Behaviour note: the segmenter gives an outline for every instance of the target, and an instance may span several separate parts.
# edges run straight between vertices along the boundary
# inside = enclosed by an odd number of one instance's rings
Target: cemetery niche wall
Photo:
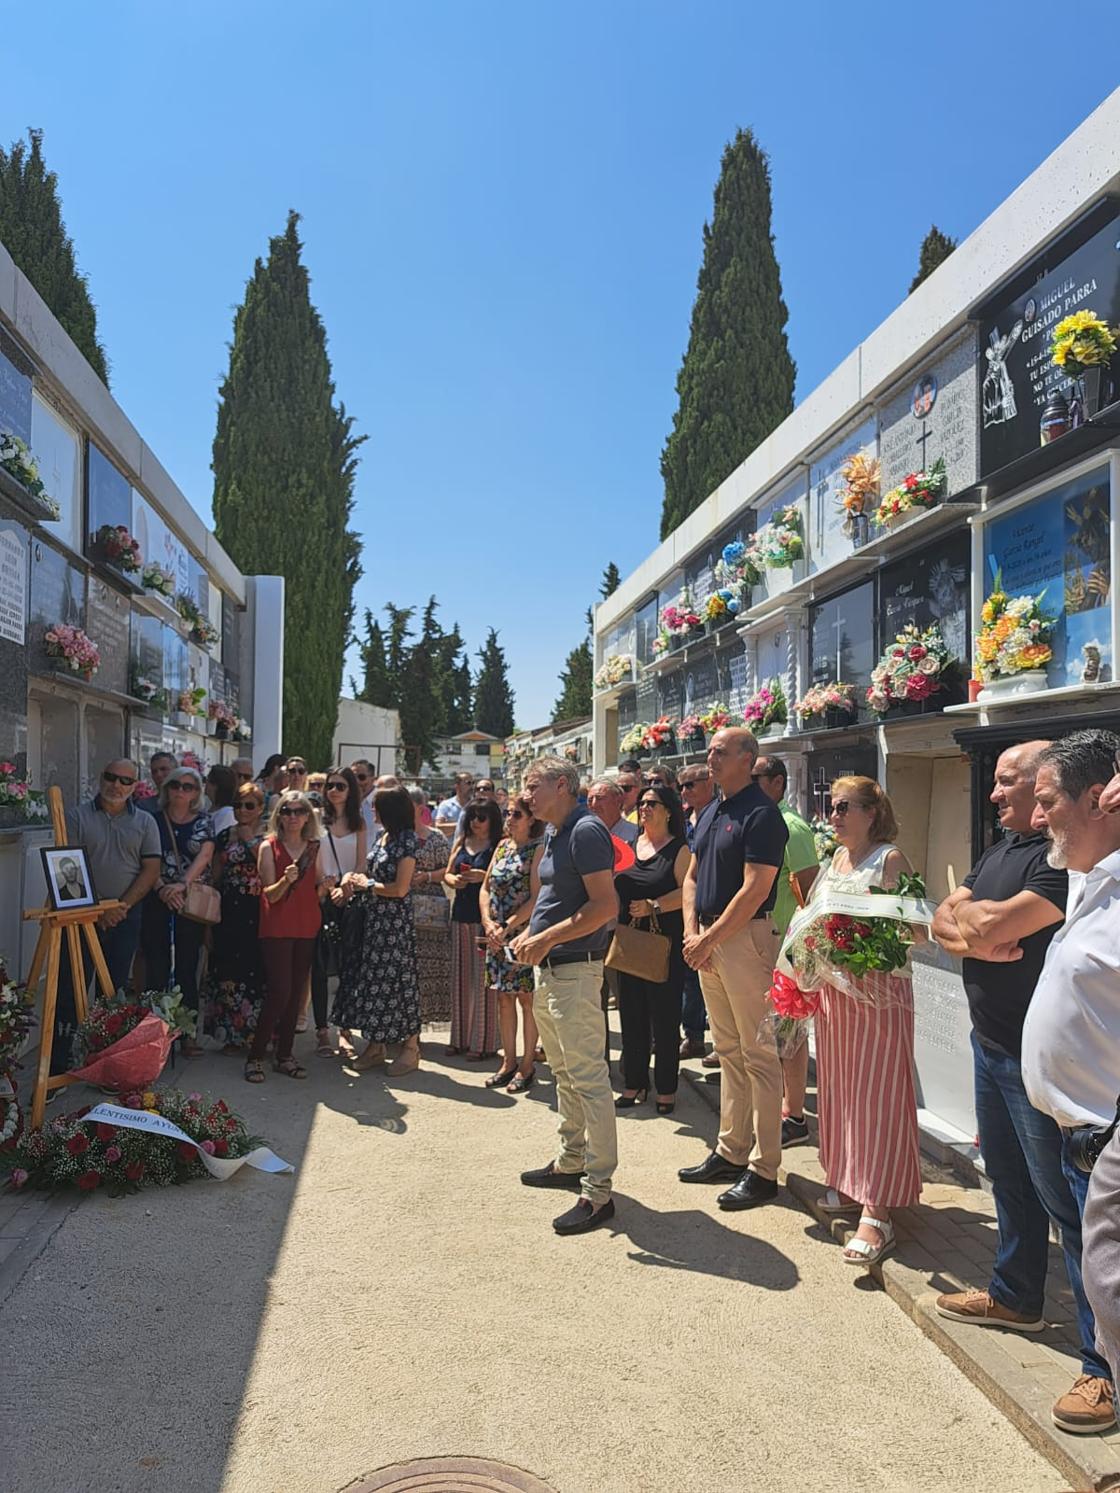
[[[900,485],[908,474],[929,470],[939,459],[945,463],[947,497],[963,492],[976,482],[979,468],[977,334],[973,328],[917,368],[892,393],[880,408],[879,421],[880,486],[883,494]]]
[[[822,571],[844,559],[857,547],[875,534],[866,521],[854,525],[847,522],[847,515],[841,500],[846,484],[842,472],[847,460],[858,453],[873,459],[876,455],[877,435],[875,418],[871,416],[812,461],[809,473],[809,567],[812,572]]]

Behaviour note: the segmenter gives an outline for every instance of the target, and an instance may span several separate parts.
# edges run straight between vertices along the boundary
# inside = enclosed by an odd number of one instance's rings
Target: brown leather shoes
[[[1032,1317],[1015,1311],[999,1303],[986,1290],[969,1290],[937,1296],[936,1310],[942,1317],[967,1324],[998,1327],[1020,1332],[1031,1333],[1042,1331],[1046,1325],[1042,1316]]]
[[[702,1058],[702,1067],[710,1069],[718,1069],[720,1065],[720,1061],[718,1055],[713,1051]]]
[[[1054,1403],[1051,1414],[1054,1424],[1066,1432],[1077,1434],[1092,1434],[1107,1430],[1115,1424],[1114,1387],[1110,1380],[1082,1373],[1075,1381],[1071,1389]]]
[[[701,1040],[697,1041],[686,1037],[681,1043],[679,1049],[679,1056],[682,1060],[694,1058],[703,1058],[706,1051],[705,1043]]]

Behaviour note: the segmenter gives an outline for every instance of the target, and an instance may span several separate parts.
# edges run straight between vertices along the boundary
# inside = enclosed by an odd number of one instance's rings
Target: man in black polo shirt
[[[789,832],[777,807],[751,777],[758,750],[756,738],[745,728],[725,728],[715,733],[708,751],[709,769],[724,797],[705,808],[694,831],[693,858],[683,887],[684,960],[698,972],[721,1073],[720,1130],[716,1148],[703,1163],[679,1171],[682,1182],[734,1182],[717,1200],[722,1209],[743,1209],[771,1200],[777,1193],[777,1171],[781,1153],[782,1070],[776,1051],[759,1040],[778,946],[770,916]]]
[[[534,874],[539,887],[527,932],[515,939],[511,948],[519,963],[536,966],[534,1012],[556,1084],[561,1147],[557,1159],[545,1166],[521,1174],[525,1186],[573,1188],[582,1192],[576,1205],[553,1221],[560,1234],[581,1233],[605,1223],[615,1212],[610,1188],[617,1161],[616,1118],[608,1067],[604,1055],[600,994],[610,924],[618,915],[618,901],[613,879],[614,843],[602,820],[578,803],[579,777],[576,767],[559,758],[543,757],[534,762],[526,775],[525,792],[534,814],[549,826]]]
[[[991,800],[997,806],[1003,838],[983,854],[963,884],[939,906],[933,925],[934,938],[949,952],[963,957],[963,976],[971,1015],[976,1109],[980,1148],[993,1191],[998,1227],[996,1260],[988,1290],[943,1294],[937,1300],[938,1313],[952,1320],[1025,1332],[1042,1331],[1050,1219],[1058,1226],[1077,1310],[1083,1372],[1096,1379],[1108,1377],[1108,1369],[1096,1348],[1094,1320],[1081,1281],[1081,1220],[1073,1192],[1063,1172],[1061,1134],[1053,1120],[1030,1105],[1021,1076],[1020,1057],[1023,1023],[1052,938],[1065,916],[1068,875],[1048,865],[1049,839],[1031,830],[1037,762],[1048,742],[1035,740],[1009,749],[998,758]],[[1077,1403],[1066,1413],[1067,1394],[1058,1403],[1066,1429],[1077,1429]],[[1084,1430],[1101,1430],[1100,1424],[1085,1424]]]

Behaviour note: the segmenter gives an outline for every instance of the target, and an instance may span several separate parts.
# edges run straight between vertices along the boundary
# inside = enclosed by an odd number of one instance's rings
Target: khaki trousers
[[[560,1151],[553,1164],[558,1171],[583,1174],[582,1195],[598,1206],[610,1197],[612,1177],[617,1165],[616,1117],[608,1067],[603,1054],[603,1018],[600,996],[603,979],[602,959],[536,968],[534,1013],[545,1052],[556,1083],[559,1120]]]
[[[711,968],[700,972],[700,983],[708,1013],[714,1049],[720,1059],[721,1079],[720,1129],[716,1152],[734,1165],[748,1166],[766,1180],[776,1180],[781,1153],[782,1073],[775,1047],[759,1042],[758,1031],[770,1008],[767,998],[778,945],[769,916],[752,920],[745,928],[717,946],[711,958]]]

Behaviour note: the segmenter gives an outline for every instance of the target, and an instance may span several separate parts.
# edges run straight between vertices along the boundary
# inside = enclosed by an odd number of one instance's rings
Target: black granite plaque
[[[882,653],[902,628],[911,623],[923,628],[936,622],[948,647],[955,658],[967,665],[970,655],[969,609],[970,577],[970,535],[963,533],[918,551],[883,569],[880,578],[880,595],[878,652]]]
[[[237,676],[240,672],[240,655],[239,657],[241,615],[232,599],[223,591],[222,596],[222,620],[221,661],[227,671]]]
[[[50,671],[54,666],[43,651],[43,633],[57,622],[85,628],[85,609],[86,589],[84,572],[67,562],[63,555],[40,539],[35,539],[31,549],[30,602],[28,644],[30,648],[29,667],[38,672]]]
[[[164,689],[164,660],[162,636],[162,625],[158,619],[145,613],[134,611],[131,617],[131,633],[129,693],[141,698],[138,686],[143,681],[159,690]]]
[[[130,606],[128,599],[99,577],[91,576],[89,581],[86,631],[99,648],[101,659],[100,667],[95,677],[98,686],[121,693],[127,692],[129,659]]]
[[[15,435],[30,445],[31,440],[32,378],[5,355],[5,351],[11,351],[10,347],[0,351],[0,432]]]
[[[810,672],[814,685],[837,681],[858,686],[867,686],[877,657],[874,620],[874,583],[867,582],[810,609]]]
[[[863,776],[876,780],[878,776],[878,759],[875,747],[863,742],[854,742],[848,745],[813,752],[809,758],[810,799],[809,811],[813,817],[826,817],[831,807],[830,785],[838,778],[848,776]]]
[[[684,685],[680,711],[685,715],[701,712],[719,700],[719,682],[714,651],[705,653],[694,660],[690,658],[684,672]]]
[[[657,686],[656,677],[648,676],[641,679],[635,692],[636,698],[636,720],[648,724],[656,720],[658,714],[657,705]]]
[[[681,718],[684,696],[684,668],[676,668],[658,676],[657,687],[657,716],[668,715]]]
[[[1120,218],[1115,218],[1074,251],[1057,260],[1061,246],[1043,253],[1032,268],[1033,282],[981,323],[979,373],[981,426],[980,465],[983,476],[1040,446],[1040,418],[1051,395],[1058,390],[1068,397],[1075,391],[1069,376],[1051,362],[1051,332],[1056,323],[1076,311],[1091,311],[1114,327],[1120,319]],[[1108,403],[1115,376],[1106,379],[1101,404]]]
[[[131,487],[127,479],[91,440],[87,445],[88,524],[87,551],[92,558],[102,558],[93,538],[103,525],[130,527],[132,519]]]

